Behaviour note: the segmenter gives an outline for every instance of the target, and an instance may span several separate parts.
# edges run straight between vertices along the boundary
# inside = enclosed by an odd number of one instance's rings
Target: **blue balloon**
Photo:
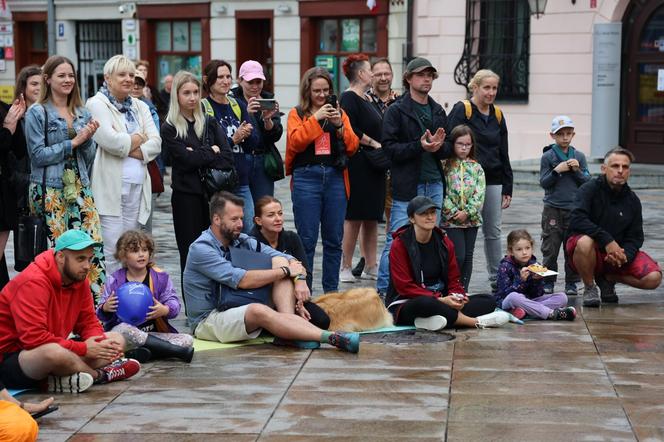
[[[126,282],[116,290],[116,295],[118,299],[118,304],[117,315],[122,322],[137,326],[144,323],[152,305],[154,304],[152,292],[145,284],[138,282]]]

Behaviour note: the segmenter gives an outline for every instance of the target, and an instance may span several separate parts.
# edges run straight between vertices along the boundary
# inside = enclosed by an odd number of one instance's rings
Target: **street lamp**
[[[535,15],[538,20],[544,13],[547,1],[548,0],[528,0],[531,15]]]

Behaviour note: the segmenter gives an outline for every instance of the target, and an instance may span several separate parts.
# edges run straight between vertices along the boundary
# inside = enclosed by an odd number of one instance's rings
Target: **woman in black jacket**
[[[299,280],[295,280],[295,294],[298,301],[302,301],[306,310],[310,316],[310,322],[322,329],[328,329],[330,322],[328,315],[317,305],[309,301],[311,297],[312,274],[307,263],[305,250],[301,240],[297,233],[289,231],[283,229],[283,211],[281,201],[271,196],[264,196],[257,200],[255,207],[255,224],[250,234],[261,243],[268,245],[278,251],[289,254],[301,262],[307,271],[306,284]]]
[[[193,74],[182,70],[174,77],[169,111],[165,123],[161,128],[162,142],[172,159],[172,200],[173,222],[180,259],[181,271],[184,271],[189,247],[193,242],[210,224],[209,217],[208,200],[200,176],[200,170],[204,168],[226,169],[234,166],[232,153],[225,134],[215,118],[205,115],[202,109],[200,94],[200,82]],[[206,137],[210,143],[203,143]]]
[[[490,281],[495,284],[497,270],[504,251],[501,246],[501,224],[502,210],[509,207],[512,197],[513,177],[508,150],[508,133],[504,116],[498,107],[494,105],[499,83],[499,76],[491,70],[482,69],[475,74],[469,84],[473,94],[470,100],[457,102],[449,114],[448,121],[450,130],[461,124],[466,124],[473,130],[477,160],[483,168],[486,180],[485,200],[482,210],[484,245],[487,269]]]

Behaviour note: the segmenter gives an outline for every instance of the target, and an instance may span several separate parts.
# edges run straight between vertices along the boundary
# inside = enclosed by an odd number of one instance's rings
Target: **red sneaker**
[[[518,307],[511,310],[510,313],[518,319],[520,320],[524,318],[526,315],[526,313],[524,309],[520,307]]]
[[[140,369],[140,363],[133,359],[121,358],[106,366],[99,369],[100,375],[95,383],[102,384],[127,379],[138,373]]]

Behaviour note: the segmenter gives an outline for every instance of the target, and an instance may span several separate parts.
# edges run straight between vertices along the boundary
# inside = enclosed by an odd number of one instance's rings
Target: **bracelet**
[[[302,280],[306,280],[306,275],[304,274],[298,274],[294,276],[293,277],[294,282]]]
[[[285,266],[282,266],[281,269],[284,273],[284,277],[291,277],[291,273],[289,267]]]

